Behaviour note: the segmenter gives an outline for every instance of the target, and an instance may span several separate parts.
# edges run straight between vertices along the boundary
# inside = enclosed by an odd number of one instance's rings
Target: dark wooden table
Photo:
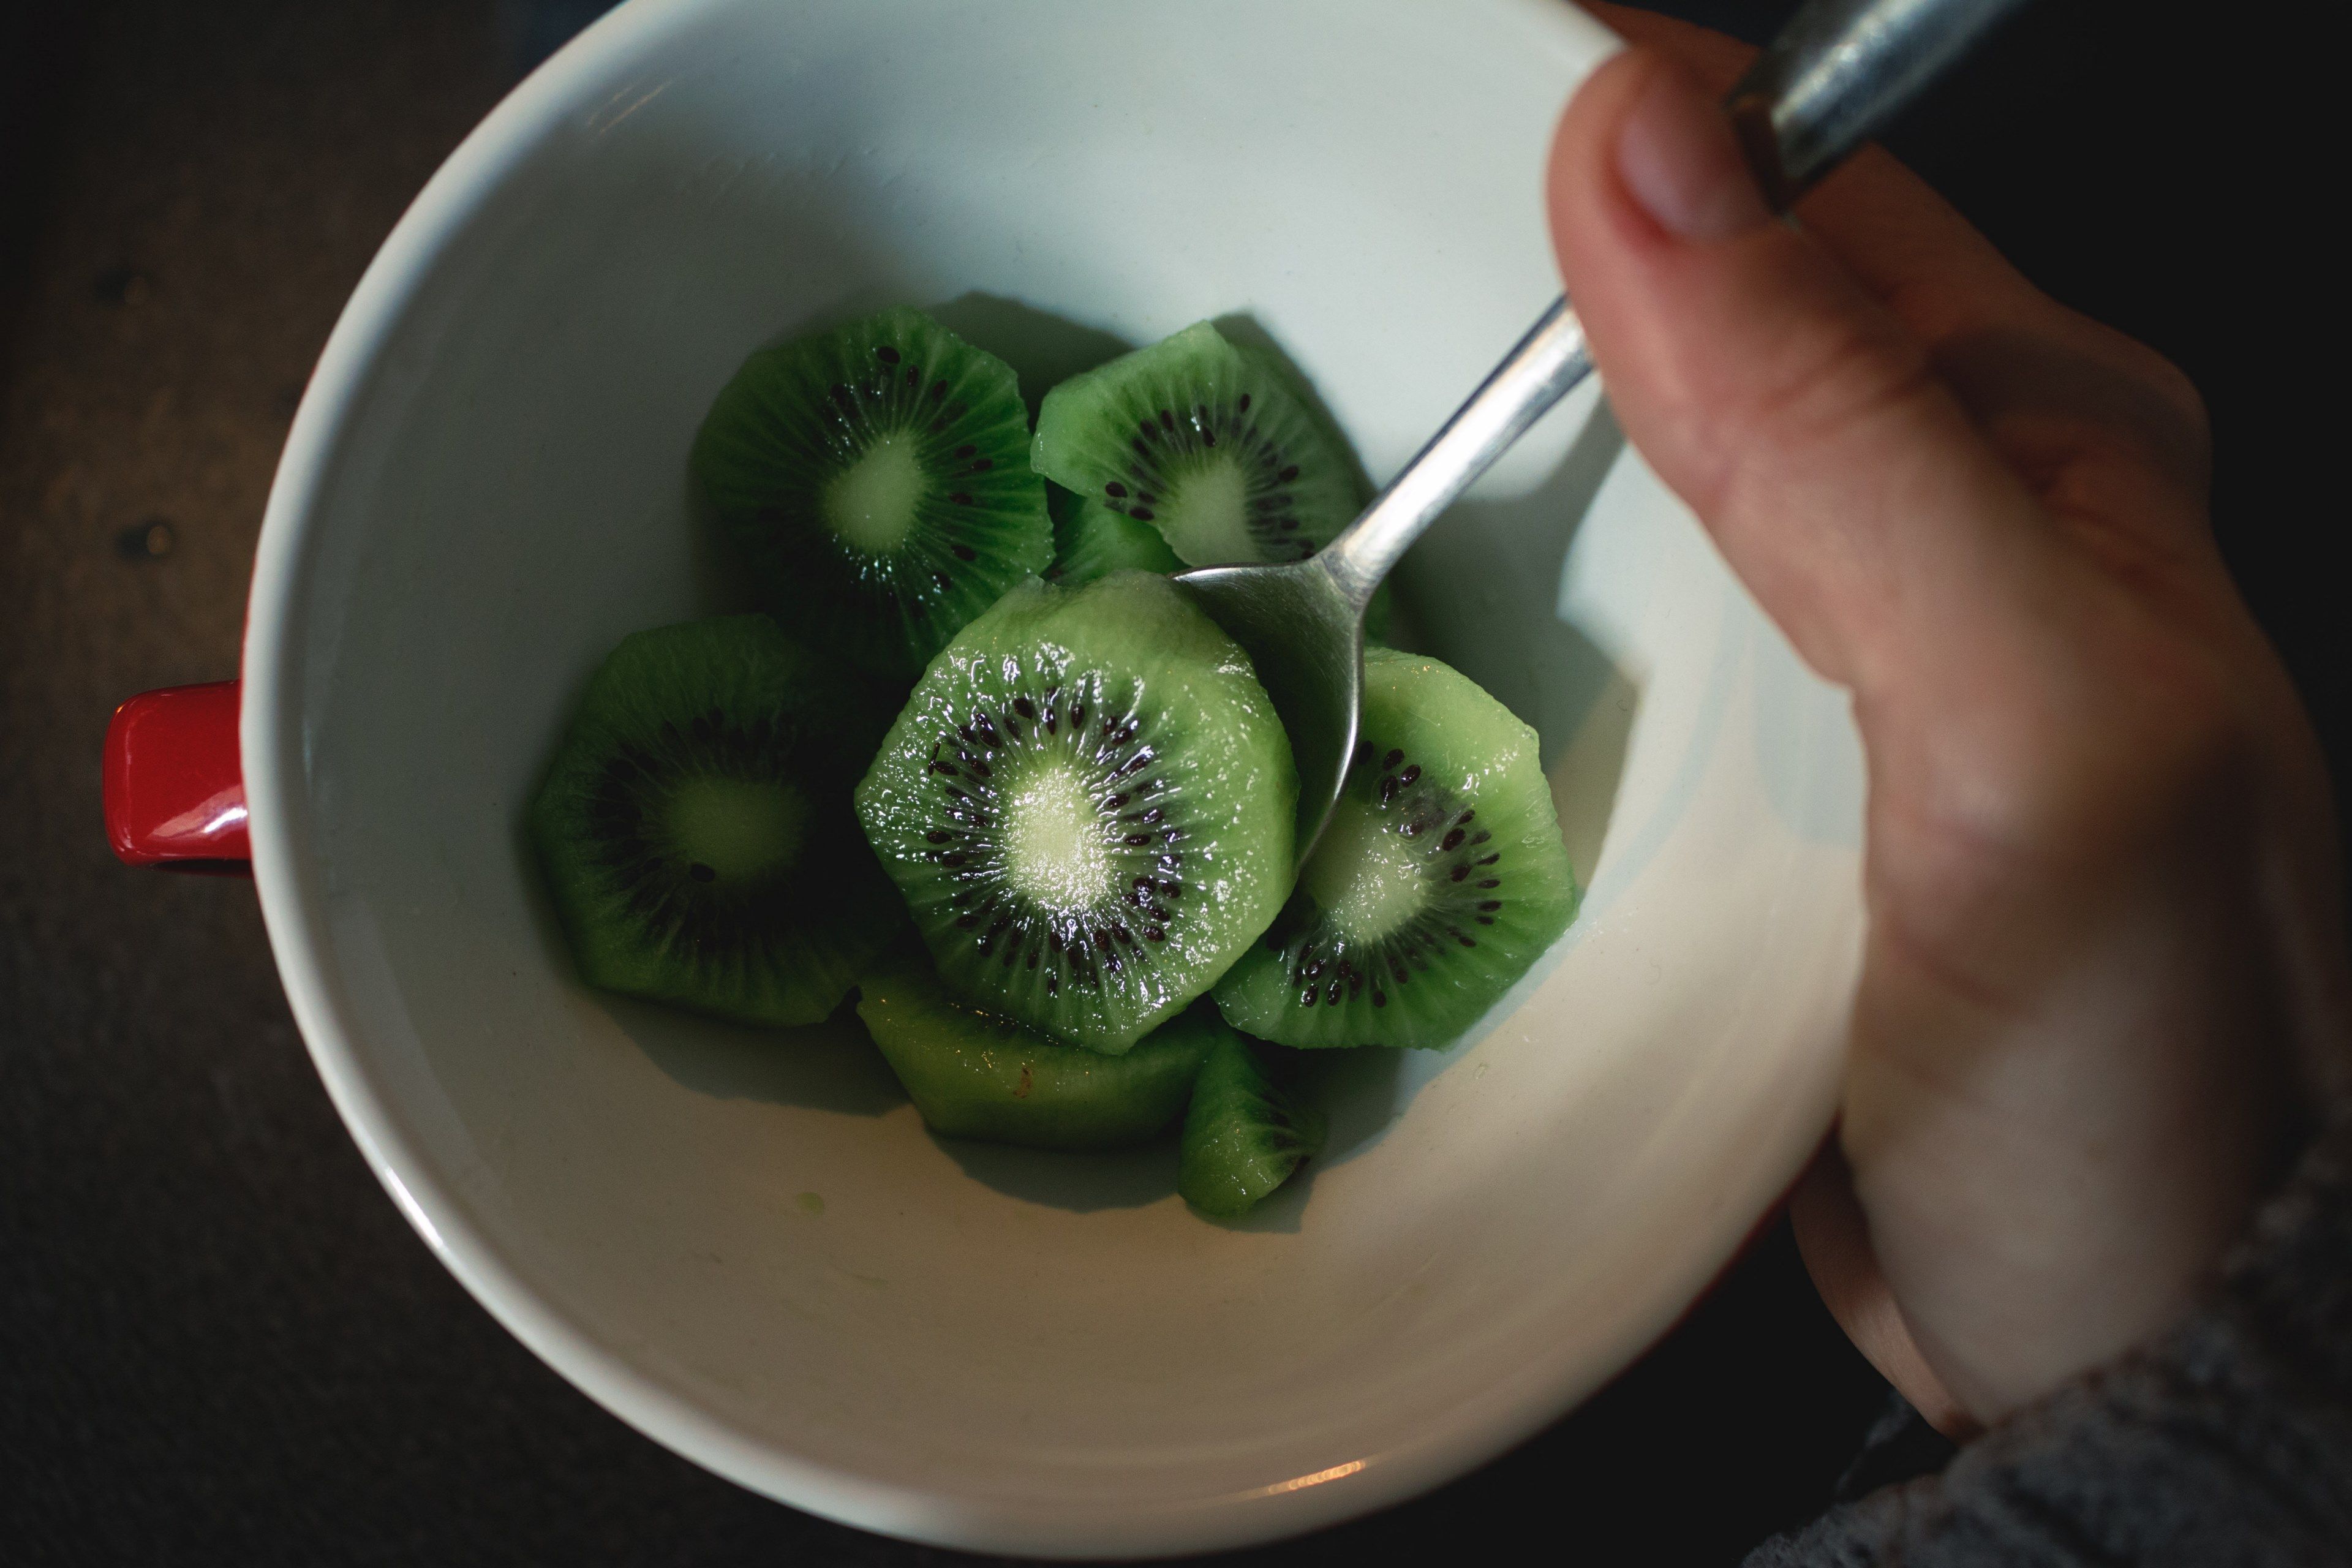
[[[593,0],[495,5],[489,0],[26,0],[0,8],[0,1558],[13,1563],[946,1563],[958,1557],[865,1536],[763,1501],[673,1457],[593,1406],[510,1341],[434,1261],[364,1170],[303,1055],[276,981],[249,883],[133,874],[112,864],[99,833],[96,757],[110,707],[136,689],[233,673],[252,546],[274,461],[308,369],[353,280],[413,192],[510,81],[519,60],[596,8]],[[2340,597],[2307,568],[2308,536],[2344,508],[2317,487],[2320,426],[2279,388],[2280,366],[2323,353],[2304,301],[2326,205],[2313,195],[2277,217],[2246,172],[2277,143],[2276,101],[2250,89],[2234,125],[2199,95],[2260,56],[2127,0],[2058,0],[2021,25],[1891,138],[2044,287],[2174,355],[2206,389],[2218,426],[2222,542],[2306,689],[2339,758],[2347,734]],[[1481,1542],[1642,1541],[1628,1561],[1717,1563],[1819,1509],[1885,1391],[1822,1313],[1779,1226],[1665,1344],[1581,1411],[1491,1467],[1414,1504],[1244,1560],[1296,1563],[1463,1560]],[[1667,7],[1758,37],[1786,7],[1727,3]]]

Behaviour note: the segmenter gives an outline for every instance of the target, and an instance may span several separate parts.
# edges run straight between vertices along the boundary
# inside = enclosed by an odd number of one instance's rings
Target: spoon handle
[[[1582,325],[1564,297],[1554,300],[1538,321],[1422,450],[1356,520],[1313,557],[1360,614],[1376,588],[1409,546],[1536,421],[1591,372]]]
[[[1727,97],[1727,106],[1751,166],[1774,209],[1783,211],[2024,0],[1811,0],[1788,23]],[[1590,374],[1592,367],[1581,325],[1565,298],[1556,300],[1451,419],[1358,518],[1314,558],[1360,611],[1407,548],[1538,419]]]

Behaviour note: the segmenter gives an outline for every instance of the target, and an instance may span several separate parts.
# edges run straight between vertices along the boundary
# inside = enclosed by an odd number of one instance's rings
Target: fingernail
[[[1655,69],[1620,126],[1616,152],[1618,172],[1629,193],[1661,227],[1683,239],[1704,242],[1724,239],[1766,222],[1770,216],[1738,147],[1727,117],[1683,68],[1670,63]]]

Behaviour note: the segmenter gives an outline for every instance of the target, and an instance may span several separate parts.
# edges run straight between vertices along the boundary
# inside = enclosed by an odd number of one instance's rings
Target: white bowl
[[[337,1105],[395,1201],[451,1270],[532,1350],[627,1422],[719,1473],[791,1504],[880,1531],[965,1547],[1046,1554],[1155,1554],[1258,1542],[1389,1503],[1462,1472],[1558,1416],[1665,1331],[1788,1184],[1829,1123],[1858,944],[1860,766],[1843,699],[1805,674],[1676,504],[1580,398],[1557,414],[1426,542],[1407,579],[1430,644],[1538,725],[1588,902],[1561,945],[1470,1040],[1447,1054],[1357,1053],[1330,1066],[1331,1154],[1240,1228],[1205,1224],[1173,1196],[1171,1150],[1083,1160],[936,1142],[858,1038],[761,1037],[594,994],[576,982],[523,851],[520,816],[584,677],[624,633],[739,602],[691,501],[684,458],[710,397],[755,344],[885,302],[923,302],[1015,362],[1033,397],[1055,376],[1203,317],[1243,314],[1312,375],[1378,477],[1392,472],[1556,291],[1537,194],[1549,123],[1612,38],[1581,13],[1540,0],[1198,0],[1176,10],[1082,0],[769,5],[754,0],[637,0],[593,27],[503,103],[440,171],[384,246],[335,330],[295,424],[266,516],[250,612],[241,734],[257,881],[293,1008]]]

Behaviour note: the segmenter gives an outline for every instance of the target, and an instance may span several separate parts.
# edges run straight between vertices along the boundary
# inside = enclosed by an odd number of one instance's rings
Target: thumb
[[[1572,100],[1558,129],[1548,179],[1550,222],[1560,267],[1618,418],[1633,445],[1709,528],[1727,560],[1813,668],[1831,679],[1869,691],[2000,636],[2001,605],[2022,604],[2050,537],[2037,504],[1933,374],[1923,346],[1814,239],[1773,219],[1750,176],[1726,117],[1684,65],[1651,50],[1631,49],[1601,68]]]

